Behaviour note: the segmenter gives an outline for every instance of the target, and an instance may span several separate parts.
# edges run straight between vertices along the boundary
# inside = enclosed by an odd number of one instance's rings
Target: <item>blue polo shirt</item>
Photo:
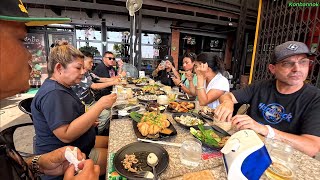
[[[62,85],[55,81],[47,78],[34,98],[31,107],[36,136],[36,143],[35,150],[36,154],[41,154],[46,153],[64,146],[69,145],[75,146],[79,148],[88,156],[95,143],[95,132],[94,127],[92,127],[80,137],[74,141],[70,143],[65,143],[61,141],[54,135],[53,131],[59,127],[66,124],[70,124],[73,120],[85,113],[85,108],[73,90]]]

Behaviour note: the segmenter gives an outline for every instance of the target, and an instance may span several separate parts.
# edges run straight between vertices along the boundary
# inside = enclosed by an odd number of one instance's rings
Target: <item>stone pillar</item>
[[[180,31],[175,29],[172,29],[171,47],[171,56],[172,56],[174,60],[175,68],[178,69],[178,65],[179,51],[179,45],[180,35]]]

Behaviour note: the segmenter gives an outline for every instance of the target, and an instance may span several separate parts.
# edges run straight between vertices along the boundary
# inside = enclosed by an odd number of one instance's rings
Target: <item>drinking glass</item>
[[[179,92],[179,88],[177,87],[173,87],[172,90],[174,93],[178,94]]]
[[[196,139],[188,139],[183,142],[181,147],[180,150],[180,157],[181,163],[187,167],[188,168],[194,168],[198,166],[200,164],[201,160],[202,148],[202,142]]]
[[[168,93],[169,102],[172,102],[176,100],[176,96],[178,96],[173,92],[172,91]]]
[[[117,93],[121,94],[124,89],[123,86],[119,85],[116,85]]]
[[[276,140],[266,140],[266,145],[268,149],[270,157],[271,157],[272,161],[272,163],[266,171],[265,173],[269,179],[277,180],[280,179],[290,180],[294,179],[294,173],[295,169],[294,164],[292,161],[293,148],[291,146]]]
[[[132,98],[133,96],[133,92],[131,88],[126,88],[127,98]]]

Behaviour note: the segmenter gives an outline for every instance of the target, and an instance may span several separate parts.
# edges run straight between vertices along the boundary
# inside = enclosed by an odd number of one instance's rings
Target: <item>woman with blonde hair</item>
[[[100,166],[100,175],[105,174],[106,170],[108,149],[107,151],[108,137],[102,136],[96,136],[95,130],[96,122],[100,113],[105,109],[111,107],[116,100],[116,95],[112,94],[103,97],[94,105],[88,111],[71,88],[71,86],[78,84],[81,80],[85,72],[84,65],[84,55],[78,50],[72,46],[66,43],[62,43],[51,50],[48,61],[48,70],[49,78],[45,80],[43,84],[34,98],[31,107],[32,114],[35,128],[36,138],[35,153],[40,154],[45,153],[57,149],[66,145],[70,145],[78,147],[91,159]],[[46,176],[42,179],[62,179],[62,177]]]

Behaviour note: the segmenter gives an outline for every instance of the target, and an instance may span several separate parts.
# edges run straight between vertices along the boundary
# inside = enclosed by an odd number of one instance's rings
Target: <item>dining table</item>
[[[205,160],[202,159],[200,163],[197,167],[191,169],[182,164],[180,160],[180,152],[179,147],[172,146],[166,145],[160,145],[169,153],[169,162],[167,168],[158,176],[162,180],[182,180],[184,174],[205,170],[210,170],[215,179],[222,180],[227,178],[227,176],[223,161],[222,155],[217,152],[217,156],[212,157]],[[110,122],[109,132],[108,151],[108,155],[115,154],[118,150],[127,145],[138,141],[137,137],[135,134],[133,127],[132,119],[128,116],[120,117],[122,116],[115,116]],[[294,173],[295,179],[301,180],[304,179],[309,180],[316,179],[320,179],[320,161],[317,160],[295,149],[292,156],[292,162],[294,162],[295,171]],[[189,138],[194,138],[188,129],[179,125],[172,117],[172,113],[165,111],[164,113],[168,114],[168,119],[176,129],[177,133],[175,136],[165,139],[163,141],[175,143],[181,143],[185,140]],[[128,103],[124,98],[116,101],[115,105],[119,104]],[[199,110],[200,108],[198,101],[194,101],[196,110]],[[259,178],[264,180],[269,178],[264,174]],[[106,165],[111,167],[111,164]],[[109,179],[107,174],[106,179]]]

